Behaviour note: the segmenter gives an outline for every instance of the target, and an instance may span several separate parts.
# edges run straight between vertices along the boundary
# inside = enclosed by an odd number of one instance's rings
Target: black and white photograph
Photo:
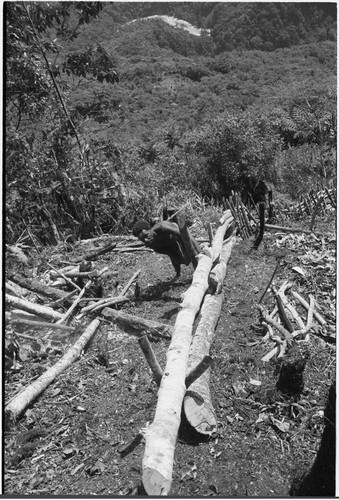
[[[71,1],[3,1],[3,225],[2,472],[2,497],[115,497],[236,498],[336,497],[336,484],[337,130],[337,2]]]

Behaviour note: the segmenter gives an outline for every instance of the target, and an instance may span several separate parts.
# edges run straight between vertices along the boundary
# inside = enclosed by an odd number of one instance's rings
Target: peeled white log
[[[60,320],[63,316],[62,314],[55,311],[51,308],[30,302],[29,300],[22,299],[6,294],[5,297],[6,304],[10,305],[17,308],[37,315],[50,320]]]
[[[232,249],[236,241],[235,233],[223,246],[220,262],[214,267],[212,271],[218,278],[218,294],[206,294],[201,311],[201,317],[191,345],[188,364],[188,370],[190,370],[205,356],[209,354],[210,347],[213,340],[215,330],[220,316],[224,295],[220,292],[226,275],[227,263],[230,257]],[[210,369],[207,369],[196,381],[191,384],[184,398],[184,412],[189,423],[201,434],[209,435],[216,430],[217,422],[211,398],[209,385]]]
[[[89,325],[81,336],[57,363],[48,369],[37,379],[9,403],[5,408],[5,417],[10,420],[7,424],[16,420],[17,418],[37,396],[41,394],[55,379],[56,377],[72,364],[75,360],[79,358],[83,349],[96,331],[100,323],[99,319],[94,319]]]
[[[211,399],[209,386],[210,372],[209,367],[197,380],[190,385],[185,395],[183,408],[188,421],[196,431],[207,436],[216,430],[217,422]],[[209,353],[211,343],[216,326],[220,316],[224,296],[222,292],[216,295],[206,295],[201,311],[201,318],[192,343],[189,357],[188,370],[192,369],[204,355]]]
[[[187,369],[189,350],[192,338],[192,330],[194,321],[208,287],[208,276],[216,256],[221,253],[223,240],[226,231],[233,218],[229,217],[224,224],[217,229],[209,256],[203,253],[198,255],[198,264],[193,275],[192,284],[185,293],[181,308],[177,317],[171,342],[167,354],[167,360],[158,395],[158,401],[153,423],[145,430],[145,449],[142,466],[143,470],[143,485],[148,495],[158,496],[168,494],[171,486],[175,446],[181,417],[182,404],[186,390],[185,381]]]

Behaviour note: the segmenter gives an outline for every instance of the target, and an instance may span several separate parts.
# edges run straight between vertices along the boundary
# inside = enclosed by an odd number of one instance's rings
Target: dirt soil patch
[[[335,371],[335,237],[332,224],[332,234],[323,238],[291,233],[265,234],[264,242],[256,252],[251,249],[252,241],[239,239],[229,261],[224,289],[225,299],[211,351],[213,362],[210,381],[212,396],[218,422],[217,432],[210,439],[200,439],[183,421],[177,442],[171,496],[287,497],[294,479],[310,468],[316,457],[324,427],[324,410]],[[144,446],[142,441],[129,452],[121,453],[126,444],[135,438],[140,430],[152,422],[157,402],[157,389],[136,337],[124,332],[113,323],[103,319],[100,328],[79,360],[57,378],[26,411],[17,424],[5,432],[5,460],[4,493],[8,495],[142,495],[140,484]],[[270,339],[263,341],[266,332],[261,323],[257,304],[268,283],[277,264],[277,258],[280,262],[274,280],[277,289],[285,280],[291,281],[294,289],[306,298],[312,292],[328,325],[298,343],[307,360],[304,375],[304,388],[298,400],[279,393],[276,388],[280,362],[276,356],[266,363],[261,360],[276,344]],[[131,289],[131,301],[118,307],[125,312],[174,325],[181,301],[181,294],[190,286],[193,269],[185,266],[180,280],[172,281],[174,273],[168,257],[148,252],[112,253],[99,257],[94,266],[115,269],[119,274],[103,281],[103,297],[118,293],[134,272],[140,269],[138,297]],[[42,349],[45,330],[19,327],[8,327],[6,339],[15,338],[22,356],[20,362],[6,370],[5,403],[49,366],[53,365],[76,340],[80,333],[50,333],[50,349]],[[83,245],[68,248],[51,248],[33,259],[35,277],[47,276],[47,260],[57,267],[85,253]],[[161,365],[165,366],[170,339],[162,339],[151,343]],[[104,366],[98,357],[98,343],[103,332],[108,332],[109,365]],[[269,290],[262,302],[270,312],[274,306],[274,298]],[[32,339],[16,336],[14,332],[35,337],[40,345],[33,356]],[[306,322],[306,311],[298,306],[298,311]],[[25,298],[32,299],[35,295],[29,292]]]

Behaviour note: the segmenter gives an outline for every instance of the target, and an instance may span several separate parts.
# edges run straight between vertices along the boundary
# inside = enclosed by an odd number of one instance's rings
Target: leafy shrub
[[[239,117],[227,114],[222,117],[218,118],[213,123],[202,128],[196,140],[190,144],[190,150],[194,149],[196,154],[201,158],[199,172],[201,176],[201,181],[199,185],[202,195],[215,198],[219,201],[222,197],[231,195],[231,190],[251,189],[259,178],[274,182],[276,177],[273,167],[275,154],[281,147],[280,139],[272,130],[268,123],[263,119],[244,114]]]
[[[275,162],[278,179],[278,184],[280,191],[286,193],[293,199],[298,199],[298,197],[308,192],[312,189],[321,189],[326,183],[327,179],[323,177],[321,169],[321,150],[319,146],[315,144],[305,144],[295,148],[295,147],[284,149],[277,154]],[[335,155],[333,150],[333,156],[328,158],[329,164],[335,166]],[[335,174],[335,168],[332,168],[332,174],[327,177],[332,179]]]

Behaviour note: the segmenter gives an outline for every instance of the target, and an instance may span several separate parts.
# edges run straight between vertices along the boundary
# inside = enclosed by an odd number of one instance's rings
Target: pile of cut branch
[[[170,337],[173,328],[167,325],[128,314],[116,309],[135,297],[135,292],[131,291],[132,285],[137,286],[137,280],[140,270],[134,273],[125,285],[113,296],[102,298],[98,284],[110,276],[117,275],[117,271],[111,271],[106,267],[93,267],[92,261],[98,256],[115,249],[117,243],[109,244],[84,256],[78,265],[72,265],[59,269],[49,264],[49,285],[42,281],[25,279],[15,274],[6,283],[6,313],[7,337],[13,338],[13,342],[8,342],[8,350],[6,347],[6,367],[10,370],[19,368],[17,361],[20,357],[20,344],[23,339],[35,342],[38,337],[41,342],[56,334],[63,335],[66,342],[70,333],[79,333],[79,338],[64,354],[58,362],[47,370],[36,380],[6,404],[5,410],[7,427],[15,422],[33,400],[53,382],[55,378],[81,356],[83,349],[101,325],[101,318],[116,323],[127,332],[138,337],[143,336],[146,331],[149,338]],[[25,327],[43,333],[33,336],[18,332]],[[30,294],[30,301],[26,298]]]

